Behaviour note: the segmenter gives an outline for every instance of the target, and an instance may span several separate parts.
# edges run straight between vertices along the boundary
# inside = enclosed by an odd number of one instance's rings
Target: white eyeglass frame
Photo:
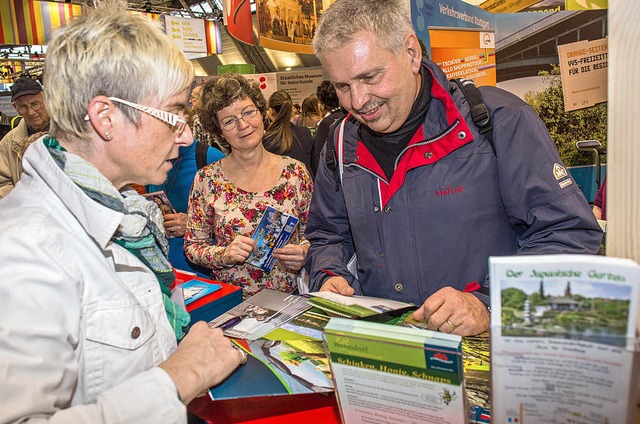
[[[187,124],[186,120],[177,115],[172,113],[147,106],[135,103],[115,97],[107,97],[112,101],[126,105],[156,118],[168,124],[173,130],[179,134],[182,133]]]

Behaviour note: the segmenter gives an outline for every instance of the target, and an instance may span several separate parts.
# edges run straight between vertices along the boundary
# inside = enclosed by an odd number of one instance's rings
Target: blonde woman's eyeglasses
[[[186,120],[175,114],[135,103],[115,97],[109,97],[109,99],[115,102],[120,103],[152,116],[168,124],[176,133],[181,134],[186,126],[187,124]]]

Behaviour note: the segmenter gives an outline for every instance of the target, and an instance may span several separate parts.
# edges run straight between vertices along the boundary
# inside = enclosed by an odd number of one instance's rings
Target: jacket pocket
[[[117,348],[131,350],[137,349],[149,341],[155,332],[155,326],[147,311],[140,304],[108,308],[104,308],[87,312],[86,321],[86,340]]]

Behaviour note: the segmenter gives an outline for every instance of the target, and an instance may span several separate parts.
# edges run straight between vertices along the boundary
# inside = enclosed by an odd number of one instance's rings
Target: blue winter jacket
[[[432,74],[431,100],[425,120],[399,158],[392,178],[388,182],[379,166],[357,136],[360,123],[350,119],[344,128],[344,169],[339,191],[335,190],[334,174],[327,167],[323,152],[317,176],[305,236],[311,243],[306,266],[310,273],[310,290],[318,290],[328,275],[344,276],[357,293],[421,304],[433,293],[446,286],[473,292],[488,305],[488,257],[521,254],[596,253],[603,235],[581,190],[565,169],[545,125],[532,108],[514,95],[494,87],[481,87],[483,100],[492,115],[495,155],[487,139],[480,135],[471,118],[468,103],[460,91],[433,62],[426,60],[422,63]],[[347,271],[346,263],[357,250],[357,279]]]

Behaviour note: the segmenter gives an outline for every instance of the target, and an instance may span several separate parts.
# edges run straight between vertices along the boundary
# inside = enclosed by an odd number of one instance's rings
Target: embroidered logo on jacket
[[[464,186],[456,186],[454,187],[448,186],[440,190],[436,190],[436,195],[440,197],[450,195],[457,193],[462,193],[464,190]]]
[[[563,166],[558,163],[554,163],[553,168],[553,173],[556,180],[559,180],[564,178],[568,176],[568,174],[567,170]]]

